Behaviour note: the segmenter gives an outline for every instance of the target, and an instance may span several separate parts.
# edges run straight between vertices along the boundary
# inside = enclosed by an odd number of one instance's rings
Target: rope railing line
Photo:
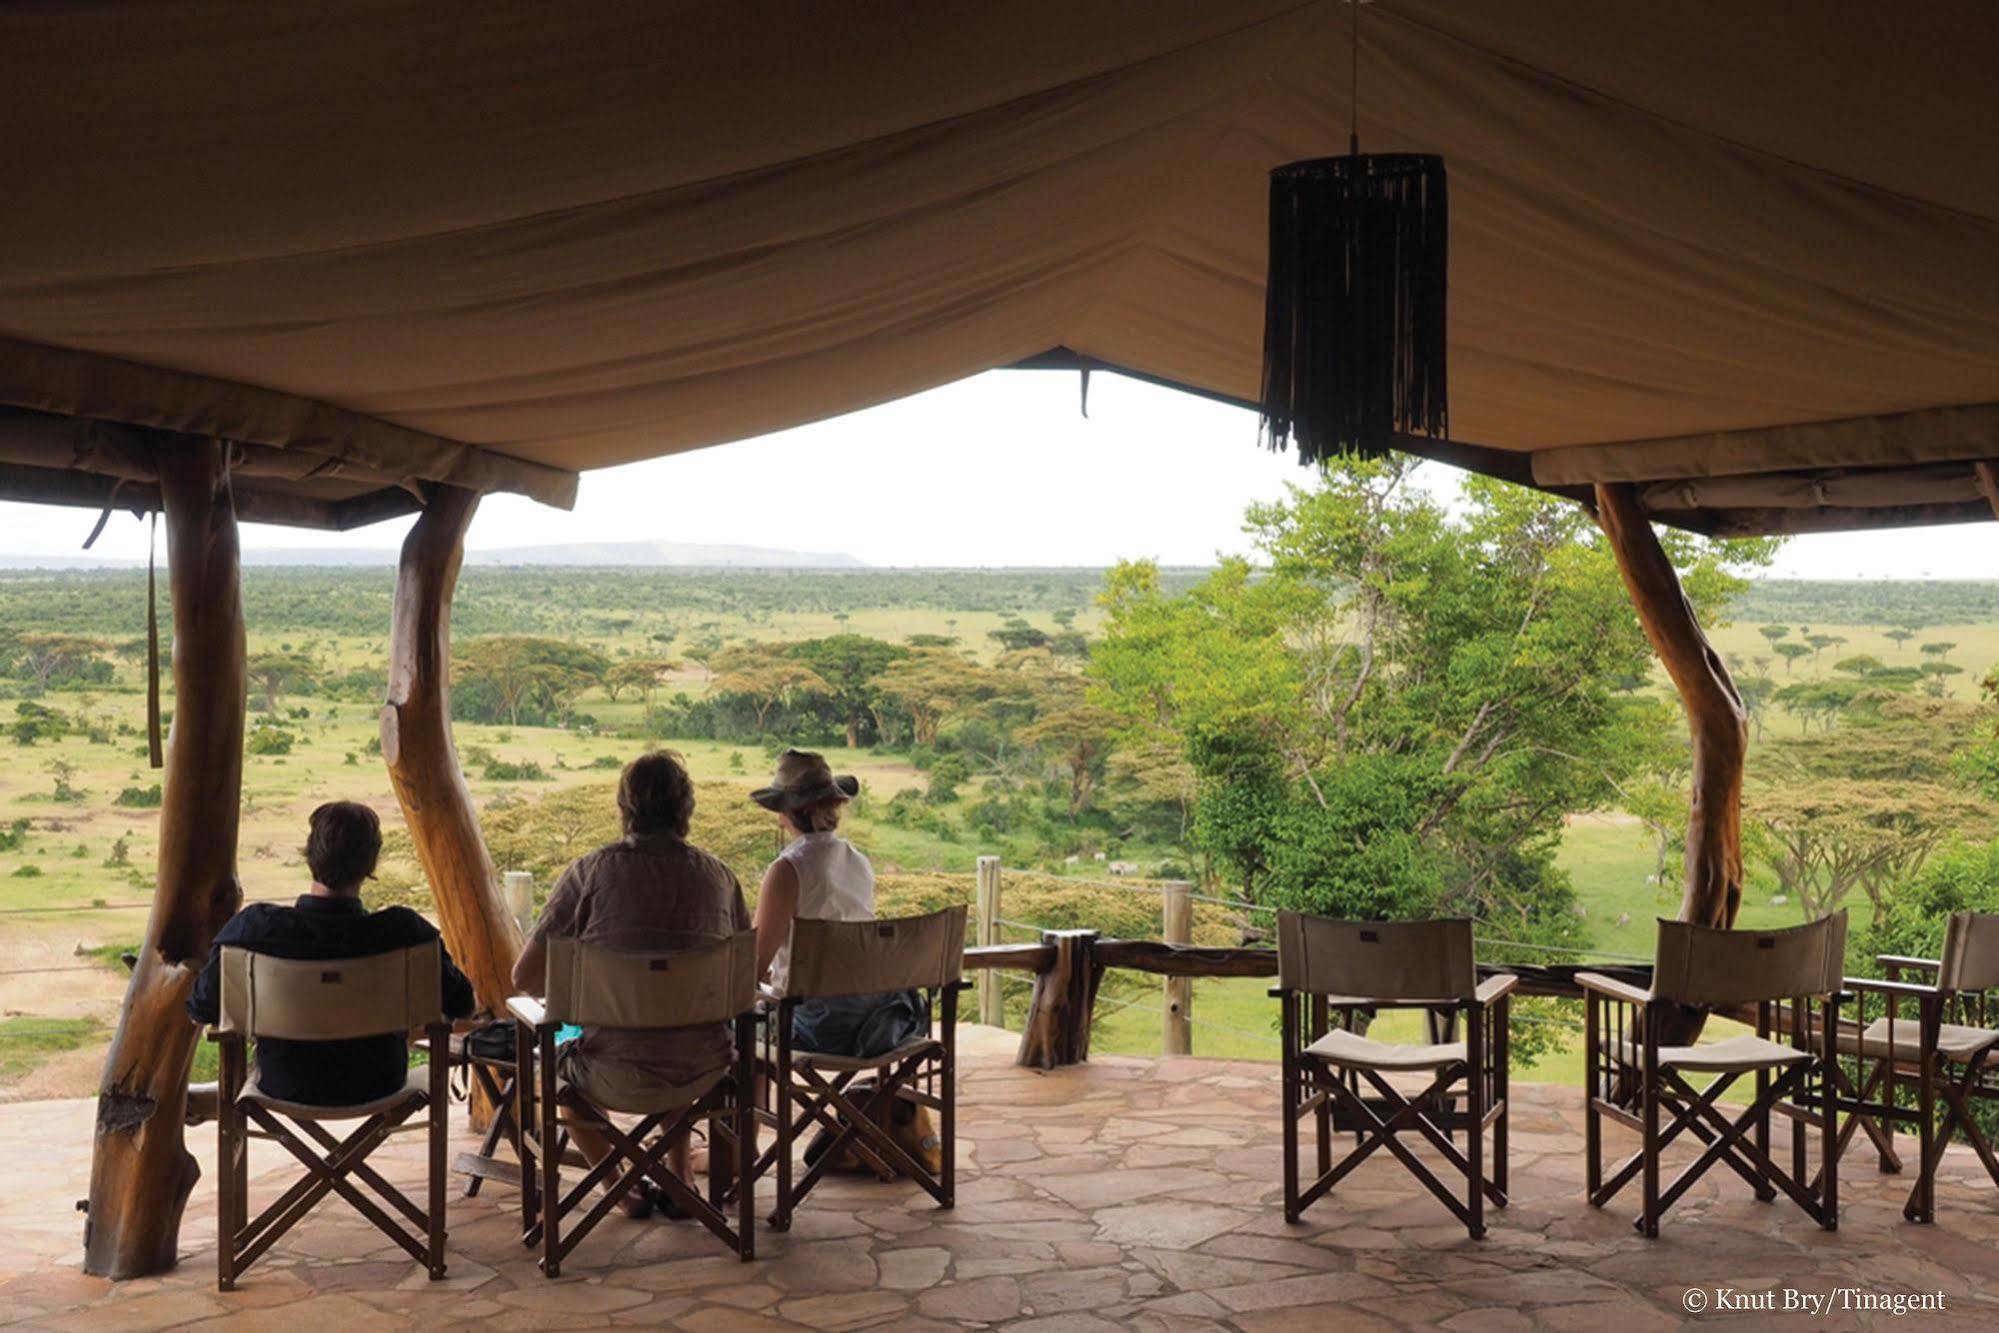
[[[1188,897],[1195,902],[1220,906],[1236,910],[1276,915],[1281,909],[1240,899],[1232,899],[1192,892]]]
[[[1517,941],[1488,937],[1479,937],[1475,943],[1498,948],[1516,948],[1537,952],[1566,954],[1582,960],[1642,965],[1653,963],[1653,958],[1598,951],[1585,948]]]

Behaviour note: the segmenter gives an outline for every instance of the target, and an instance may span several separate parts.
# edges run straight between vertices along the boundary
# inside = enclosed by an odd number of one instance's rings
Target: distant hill
[[[466,564],[484,566],[657,567],[797,569],[866,569],[865,563],[846,553],[799,552],[773,548],[653,540],[628,542],[570,543],[467,551]],[[242,557],[246,566],[370,567],[395,564],[398,552],[394,548],[355,545],[312,548],[247,550]],[[143,562],[127,560],[99,560],[86,556],[0,556],[0,568],[29,569],[128,568]]]

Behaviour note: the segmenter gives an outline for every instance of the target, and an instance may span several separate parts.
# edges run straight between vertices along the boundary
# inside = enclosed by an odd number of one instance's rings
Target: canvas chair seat
[[[892,1050],[876,1056],[848,1056],[806,1051],[794,1051],[792,1057],[795,1066],[817,1068],[837,1072],[856,1072],[877,1069],[898,1063],[913,1056],[941,1050],[942,1044],[937,1038],[925,1035],[911,1039]]]
[[[449,1028],[441,1011],[442,946],[434,940],[386,953],[341,959],[288,959],[229,945],[220,950],[220,1020],[211,1035],[218,1047],[217,1288],[232,1291],[242,1273],[326,1197],[337,1195],[438,1280],[445,1275]],[[426,1065],[405,1069],[402,1084],[381,1097],[339,1106],[302,1103],[267,1093],[249,1053],[253,1040],[342,1041],[402,1034],[422,1027],[432,1056]],[[421,1207],[369,1164],[368,1157],[399,1129],[420,1127],[427,1131],[426,1205]],[[254,1216],[249,1212],[249,1142],[254,1137],[279,1146],[307,1171]],[[354,1122],[341,1137],[322,1122]]]
[[[1648,1239],[1659,1236],[1661,1218],[1716,1165],[1732,1171],[1764,1203],[1785,1195],[1824,1230],[1838,1227],[1836,1095],[1843,1074],[1837,1054],[1838,1009],[1847,992],[1843,972],[1847,920],[1843,911],[1803,925],[1773,930],[1737,930],[1661,919],[1649,988],[1584,970],[1574,977],[1585,993],[1585,1181],[1589,1205],[1602,1208],[1634,1180],[1640,1184],[1641,1208],[1633,1226]],[[1754,1010],[1756,1029],[1706,1044],[1666,1044],[1667,1035],[1692,1015]],[[1619,1163],[1604,1162],[1604,1121],[1637,1131],[1641,1143]],[[1792,1122],[1793,1150],[1788,1171],[1770,1153],[1771,1121],[1780,1112]],[[1684,1137],[1701,1146],[1693,1160],[1667,1182],[1662,1171],[1665,1150]],[[1744,1076],[1753,1076],[1753,1095],[1744,1106],[1722,1100]],[[1807,1174],[1806,1136],[1816,1126],[1820,1143],[1819,1172]],[[1698,1088],[1686,1076],[1697,1071],[1716,1075]],[[1789,1031],[1793,1043],[1775,1040]]]
[[[922,916],[857,920],[795,918],[791,926],[788,973],[766,1027],[766,1067],[773,1101],[766,1117],[776,1127],[776,1141],[757,1157],[754,1175],[774,1174],[777,1198],[770,1221],[775,1230],[789,1230],[795,1210],[838,1162],[857,1161],[885,1182],[901,1177],[914,1182],[943,1209],[955,1206],[956,1018],[962,975],[966,906],[960,905]],[[795,1049],[792,1044],[793,1019],[800,1002],[907,990],[930,991],[938,1006],[927,1031],[878,1056],[863,1057]],[[892,1110],[902,1100],[936,1111],[940,1149],[935,1167],[908,1152],[892,1131]],[[803,1174],[794,1179],[794,1146],[812,1140]]]
[[[1306,1048],[1303,1055],[1330,1065],[1396,1071],[1440,1069],[1465,1062],[1468,1057],[1467,1044],[1461,1041],[1437,1044],[1397,1044],[1381,1042],[1343,1029],[1333,1029]]]
[[[1282,1043],[1282,1148],[1284,1217],[1291,1223],[1379,1150],[1392,1156],[1478,1239],[1486,1234],[1485,1207],[1506,1205],[1508,1005],[1515,977],[1479,983],[1469,918],[1416,922],[1351,922],[1284,912],[1278,915],[1278,984],[1270,993],[1280,1000]],[[1462,1040],[1398,1044],[1364,1036],[1351,1010],[1428,1010],[1431,1037],[1462,1033]],[[1316,1133],[1316,1165],[1307,1179],[1301,1161],[1300,1122],[1309,1122]],[[1407,1141],[1420,1139],[1462,1180],[1446,1183]],[[1334,1161],[1334,1130],[1353,1132],[1354,1149]],[[1399,1087],[1387,1076],[1400,1073],[1426,1075],[1421,1088]],[[1488,1171],[1485,1144],[1489,1132],[1493,1150]]]
[[[719,1085],[732,1071],[733,1065],[721,1065],[688,1081],[656,1085],[643,1091],[599,1083],[586,1084],[573,1081],[565,1075],[559,1078],[558,1087],[562,1092],[574,1091],[603,1109],[634,1115],[654,1115],[673,1112],[691,1105]]]
[[[1686,1046],[1660,1046],[1658,1055],[1660,1067],[1702,1072],[1746,1072],[1810,1061],[1814,1053],[1751,1034],[1745,1033],[1715,1042]],[[1643,1053],[1641,1044],[1626,1040],[1614,1048],[1618,1061],[1634,1067],[1642,1065]]]
[[[667,952],[629,952],[562,936],[547,940],[546,1002],[515,995],[506,1005],[516,1024],[515,1120],[520,1130],[522,1243],[540,1249],[543,1276],[558,1279],[564,1258],[641,1183],[648,1183],[747,1261],[755,1255],[749,1195],[739,1191],[733,1218],[723,1209],[725,1178],[744,1178],[751,1163],[756,936],[746,930],[709,943]],[[611,1060],[596,1062],[558,1051],[554,1036],[562,1024],[659,1032],[726,1024],[733,1028],[733,1060],[680,1081],[653,1078],[643,1069]],[[666,1164],[673,1147],[705,1127],[711,1148],[706,1198]],[[587,1126],[608,1143],[609,1151],[565,1189],[561,1174],[571,1131]],[[606,1111],[637,1117],[629,1128],[610,1121]]]
[[[1883,1017],[1875,1020],[1862,1032],[1842,1031],[1839,1036],[1840,1051],[1848,1055],[1859,1054],[1871,1059],[1888,1059],[1892,1050],[1895,1060],[1912,1062],[1920,1055],[1920,1021],[1913,1018],[1890,1019]],[[1999,1030],[1949,1024],[1942,1024],[1939,1030],[1936,1050],[1944,1059],[1963,1064],[1999,1042]]]
[[[426,1102],[429,1096],[429,1071],[423,1066],[412,1067],[408,1072],[403,1086],[368,1102],[339,1106],[328,1106],[290,1101],[267,1094],[261,1088],[259,1071],[253,1066],[237,1100],[242,1103],[252,1103],[298,1120],[323,1121],[359,1120]]]

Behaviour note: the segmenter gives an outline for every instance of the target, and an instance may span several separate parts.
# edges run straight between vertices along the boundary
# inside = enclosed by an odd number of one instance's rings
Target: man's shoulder
[[[371,920],[375,928],[383,933],[409,937],[415,943],[438,937],[439,932],[427,919],[413,909],[405,905],[391,905],[371,912]]]
[[[262,933],[275,923],[282,921],[296,910],[290,904],[270,902],[254,902],[242,906],[218,932],[216,941],[222,943]]]

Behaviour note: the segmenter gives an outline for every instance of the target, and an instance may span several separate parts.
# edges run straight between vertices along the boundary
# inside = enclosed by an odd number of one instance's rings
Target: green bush
[[[162,804],[163,792],[161,784],[156,783],[146,787],[130,786],[124,787],[114,800],[115,805],[126,808],[157,808]]]
[[[37,864],[30,863],[22,865],[12,872],[12,878],[37,878],[43,875],[43,869]]]
[[[246,743],[246,752],[251,755],[264,756],[290,754],[295,738],[290,732],[264,724],[250,734]]]
[[[494,758],[484,763],[481,771],[484,778],[490,781],[545,781],[550,780],[541,765],[535,761],[510,762]]]

